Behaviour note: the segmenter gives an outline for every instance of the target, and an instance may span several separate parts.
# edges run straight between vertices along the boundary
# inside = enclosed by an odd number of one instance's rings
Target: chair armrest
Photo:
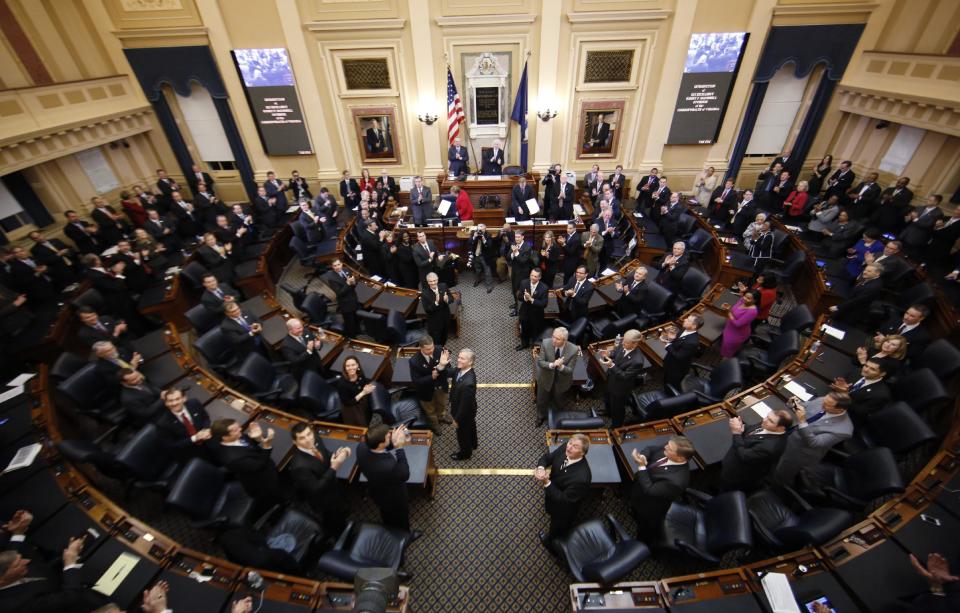
[[[610,523],[614,531],[619,538],[620,542],[628,541],[632,538],[619,521],[611,514],[607,514],[606,516]]]
[[[696,502],[705,504],[713,498],[710,494],[693,488],[688,488],[685,492],[690,498]]]
[[[823,489],[828,498],[842,502],[842,503],[854,508],[860,509],[866,506],[867,502],[850,496],[832,486],[825,486]]]
[[[713,562],[719,562],[719,559],[711,554],[681,539],[675,539],[675,544],[677,548],[689,555],[697,557]]]
[[[681,390],[679,390],[672,385],[670,384],[666,384],[665,387],[670,396],[676,397],[677,396],[681,395]]]
[[[775,369],[776,365],[768,362],[756,356],[747,356],[747,360],[750,366],[756,368],[758,364],[762,367],[768,369]],[[759,371],[762,368],[758,368]]]
[[[760,536],[770,544],[776,546],[781,546],[782,544],[776,537],[758,518],[754,511],[748,510],[748,514],[750,518],[753,528]]]
[[[281,504],[275,504],[270,508],[254,523],[253,527],[255,531],[260,531],[266,523],[274,514],[281,509]]]
[[[712,397],[705,394],[698,390],[694,390],[694,393],[698,400],[706,404],[713,404],[719,401]]]
[[[332,550],[339,551],[344,549],[347,540],[354,526],[354,522],[350,521],[345,528],[334,545]]]
[[[846,452],[840,450],[832,446],[827,453],[828,456],[833,455],[831,456],[836,456],[836,459],[845,460],[849,458],[850,454]]]
[[[709,373],[713,371],[713,367],[701,363],[695,362],[690,365],[694,368],[703,373]]]
[[[798,492],[788,485],[782,485],[779,489],[786,494],[805,511],[809,511],[813,508]]]

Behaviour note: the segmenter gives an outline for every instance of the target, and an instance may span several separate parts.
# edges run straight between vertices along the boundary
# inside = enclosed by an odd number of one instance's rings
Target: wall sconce
[[[555,110],[545,109],[536,113],[542,121],[547,122],[551,119],[557,116],[558,112]]]
[[[417,117],[419,121],[429,126],[436,122],[439,116],[435,114],[424,113],[426,114],[419,114]]]

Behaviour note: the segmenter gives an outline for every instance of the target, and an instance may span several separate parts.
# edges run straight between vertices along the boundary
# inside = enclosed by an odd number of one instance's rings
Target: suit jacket
[[[225,317],[219,324],[220,330],[233,346],[236,354],[241,360],[256,348],[257,342],[252,334],[240,324],[232,319]],[[244,313],[243,316],[249,325],[256,323],[261,323],[258,319]]]
[[[452,146],[448,148],[449,173],[453,175],[459,175],[468,171],[469,154],[467,148],[461,145],[459,148]],[[459,159],[456,157],[459,155]]]
[[[735,214],[731,220],[731,230],[737,236],[741,236],[749,224],[753,222],[756,217],[757,206],[755,200],[751,200],[737,212],[738,203],[731,211]]]
[[[64,232],[67,237],[71,239],[80,253],[98,253],[102,248],[98,236],[89,229],[90,224],[79,220],[76,224],[72,223],[67,223],[64,227]]]
[[[473,367],[452,384],[450,392],[451,415],[461,428],[475,427],[477,407],[476,394],[476,376],[475,371]],[[450,380],[454,381],[459,371],[451,364]]]
[[[250,497],[279,502],[285,497],[280,485],[277,467],[272,459],[270,450],[261,447],[254,441],[245,438],[247,446],[231,446],[220,444],[216,446],[216,456],[221,464],[236,476]]]
[[[410,191],[410,207],[415,225],[425,225],[427,219],[432,213],[432,204],[433,200],[431,188],[424,186],[419,190],[414,186]]]
[[[324,273],[323,278],[324,282],[333,290],[337,297],[337,310],[342,313],[355,313],[359,308],[359,304],[355,286],[347,283],[345,279],[331,270]]]
[[[726,190],[725,185],[715,189],[711,195],[710,203],[700,203],[707,207],[709,219],[713,222],[718,223],[725,224],[730,218],[737,205],[738,192],[735,187],[730,189],[726,196],[723,195]],[[723,199],[721,203],[714,202],[719,198]]]
[[[883,408],[892,401],[892,394],[888,385],[882,380],[869,385],[866,385],[854,391],[849,392],[852,403],[849,411],[855,419],[863,420],[868,414],[878,411]],[[851,378],[847,380],[853,386],[859,378],[855,380]]]
[[[531,285],[529,277],[520,282],[520,288],[518,292],[519,307],[518,314],[519,320],[523,322],[538,322],[543,320],[544,313],[548,300],[548,288],[546,283],[542,279],[537,285],[536,289],[531,292]],[[523,299],[525,291],[532,293],[532,302],[528,302]]]
[[[588,248],[586,245],[591,235],[588,229],[580,235],[580,243],[584,252],[585,263],[589,274],[594,275],[598,274],[599,262],[599,254],[603,251],[604,244],[604,240],[594,240]]]
[[[433,241],[427,238],[426,249],[418,243],[411,245],[413,259],[415,264],[422,277],[435,269],[438,255],[439,253]],[[434,254],[432,261],[429,256],[429,252]]]
[[[933,230],[929,243],[925,251],[926,257],[926,261],[935,261],[948,259],[953,246],[960,237],[960,220],[947,224],[951,220],[948,218],[944,220],[945,225],[939,229]]]
[[[107,603],[106,597],[84,586],[83,568],[75,568],[61,572],[59,576],[43,578],[0,590],[0,611],[21,611],[25,613],[63,613],[75,611],[91,611]],[[33,570],[39,561],[32,561],[27,578],[40,578]]]
[[[828,181],[828,184],[835,181],[834,185],[827,188],[824,199],[828,199],[831,195],[838,195],[843,203],[847,191],[850,189],[856,176],[852,169],[848,169],[845,173],[839,168],[833,174]]]
[[[872,207],[874,203],[878,200],[881,192],[880,186],[874,182],[869,182],[861,181],[856,187],[851,190],[852,198],[858,198],[857,202],[858,206],[867,207]],[[866,189],[861,195],[860,191]]]
[[[303,338],[304,343],[302,343],[289,334],[285,335],[280,346],[280,353],[283,360],[290,363],[292,372],[298,380],[306,370],[311,369],[319,372],[321,368],[321,362],[319,351],[315,349],[312,353],[308,353],[305,343],[311,341],[316,339],[316,335],[308,329],[304,328]]]
[[[159,435],[167,445],[177,452],[191,450],[194,444],[190,439],[183,423],[170,411],[165,408],[155,419],[155,424]],[[185,403],[185,409],[189,414],[196,430],[198,431],[211,427],[211,418],[206,410],[197,399],[187,399]]]
[[[564,275],[568,276],[573,274],[580,263],[583,250],[580,235],[576,230],[572,235],[566,235],[566,239],[562,248],[563,256],[563,265]]]
[[[822,414],[823,416],[805,426],[795,428],[788,434],[785,450],[775,470],[776,480],[789,485],[802,468],[814,465],[822,460],[830,448],[853,436],[854,426],[849,414],[845,412],[839,415],[826,414],[822,408],[823,397],[818,397],[804,404],[808,420]]]
[[[489,155],[485,155],[482,164],[484,174],[498,175],[502,174],[502,167],[504,163],[504,154],[503,149],[498,149],[495,155],[492,148],[490,148]]]
[[[384,266],[381,254],[381,243],[378,232],[371,233],[367,228],[360,231],[360,240],[365,268],[373,275],[384,275]]]
[[[36,243],[30,248],[30,253],[35,260],[52,268],[65,265],[65,263],[62,256],[42,243]],[[68,249],[67,245],[58,239],[49,239],[49,243],[57,250]]]
[[[602,122],[592,127],[586,144],[593,147],[606,147],[610,131],[610,124],[606,122]],[[589,145],[590,141],[596,141],[591,145]]]
[[[639,526],[657,528],[673,502],[680,500],[689,485],[690,477],[689,464],[653,466],[653,464],[664,457],[662,446],[646,447],[641,453],[647,458],[647,469],[635,471],[629,497],[629,505]]]
[[[636,384],[637,377],[642,373],[646,365],[646,361],[638,347],[633,349],[626,357],[624,348],[620,345],[610,356],[614,364],[606,371],[607,381],[607,391],[611,396],[626,397],[633,389]]]
[[[514,185],[512,189],[511,200],[511,206],[509,211],[510,215],[514,217],[519,221],[524,221],[530,219],[530,214],[526,204],[527,200],[536,198],[533,188],[529,185],[524,185],[522,190],[519,185]]]
[[[753,434],[756,430],[733,435],[731,447],[722,460],[721,477],[727,489],[747,489],[758,486],[775,465],[786,447],[787,434]]]
[[[396,197],[398,190],[397,184],[394,178],[388,175],[388,176],[385,182],[382,175],[377,177],[375,184],[379,193],[386,190],[391,196]]]
[[[428,287],[424,287],[421,291],[420,300],[426,314],[426,327],[428,331],[437,331],[445,329],[448,325],[451,317],[450,304],[454,304],[454,298],[450,293],[446,284],[438,283],[438,291],[440,298],[438,302],[437,295]],[[444,296],[447,296],[448,302],[442,300]]]
[[[624,278],[623,285],[624,289],[630,288],[629,291],[624,291],[619,299],[617,300],[616,307],[618,313],[624,316],[634,313],[639,314],[644,302],[649,289],[649,282],[645,280],[633,287],[634,282],[631,280],[628,284]]]
[[[685,336],[679,337],[666,346],[663,367],[665,382],[679,390],[681,382],[688,372],[700,349],[700,340],[698,332]]]
[[[281,210],[278,206],[270,204],[268,198],[256,196],[253,201],[253,213],[256,224],[270,228],[276,227],[281,224]]]
[[[411,357],[409,364],[411,378],[418,400],[429,402],[433,397],[435,388],[445,392],[449,391],[449,383],[448,379],[449,369],[438,369],[439,375],[435,380],[432,375],[433,370],[438,367],[442,351],[441,346],[435,346],[433,354],[428,358],[419,351]]]
[[[563,347],[560,354],[564,361],[560,368],[550,368],[549,365],[554,361],[555,349],[552,342],[552,338],[547,338],[542,341],[537,361],[536,376],[536,383],[539,389],[553,389],[556,394],[564,394],[572,384],[574,368],[579,358],[579,348],[568,340]]]
[[[288,200],[285,192],[288,187],[281,187],[282,183],[279,179],[275,179],[276,182],[266,181],[263,184],[268,197],[272,197],[276,198],[276,204],[275,206],[279,208],[281,213],[288,207]]]
[[[558,181],[556,188],[551,191],[551,197],[547,202],[547,209],[560,218],[570,219],[572,215],[574,200],[574,187],[569,183],[559,183]],[[561,204],[560,196],[562,192],[563,199]]]
[[[902,334],[908,343],[907,354],[907,358],[911,360],[917,358],[932,341],[932,337],[926,326],[921,324]],[[899,329],[902,322],[902,317],[895,316],[888,320],[881,326],[880,330],[884,335],[896,334],[900,334]]]
[[[366,142],[371,152],[376,153],[385,151],[387,147],[386,135],[383,129],[376,130],[373,128],[367,128],[366,133]]]
[[[200,213],[195,209],[191,211],[186,210],[183,205],[174,203],[170,208],[170,217],[174,220],[176,227],[176,232],[181,239],[191,240],[198,236],[202,235],[204,231]]]
[[[191,191],[195,194],[197,193],[198,185],[201,178],[206,185],[207,189],[212,191],[214,182],[214,179],[206,172],[201,171],[199,179],[196,174],[192,172],[187,175],[186,178]]]
[[[570,320],[575,321],[580,317],[585,317],[588,315],[589,303],[594,292],[594,285],[588,280],[584,280],[576,294],[566,299],[566,307],[570,314]],[[575,276],[570,278],[563,287],[563,291],[576,289],[577,280]]]
[[[377,453],[371,450],[364,441],[356,447],[356,460],[358,468],[368,478],[368,491],[375,502],[380,508],[406,507],[408,500],[408,496],[406,483],[409,478],[409,468],[404,449],[400,448],[390,452]]]
[[[586,456],[577,462],[564,469],[562,465],[566,458],[566,442],[552,452],[546,452],[537,464],[550,470],[550,486],[544,489],[546,510],[549,515],[559,518],[572,518],[576,516],[582,503],[589,494],[592,479],[592,475]]]
[[[152,418],[160,412],[164,407],[163,401],[160,397],[160,390],[146,382],[135,388],[122,386],[120,398],[121,405],[126,412],[134,416],[137,421],[142,422]]]
[[[216,540],[226,554],[227,558],[236,563],[255,568],[267,569],[278,573],[293,574],[302,574],[302,568],[294,557],[285,550],[271,547],[266,537],[252,528],[245,528],[227,529],[219,535]]]
[[[642,202],[648,202],[652,199],[652,194],[659,188],[659,178],[651,175],[645,175],[640,181],[637,186],[637,190],[638,194],[637,199]],[[648,191],[643,191],[643,187],[648,187]]]
[[[222,298],[218,298],[215,293],[207,290],[203,290],[200,301],[203,306],[212,312],[222,314],[224,301]],[[226,296],[233,296],[238,303],[241,297],[239,292],[227,283],[219,283],[219,290]]]
[[[197,257],[206,268],[217,277],[218,280],[228,281],[232,281],[234,276],[234,269],[231,254],[226,252],[222,255],[215,249],[203,243],[196,251]]]
[[[853,286],[852,290],[846,300],[837,305],[837,309],[834,313],[834,317],[838,319],[853,318],[866,315],[870,304],[872,302],[880,296],[883,288],[883,282],[881,278],[878,278],[861,282]]]
[[[932,236],[934,226],[937,220],[943,217],[942,211],[937,207],[929,211],[925,209],[919,212],[919,217],[915,220],[907,224],[905,228],[900,232],[899,238],[906,246],[910,247],[919,248],[925,246]]]
[[[506,248],[505,257],[509,266],[510,266],[515,279],[528,279],[530,270],[533,268],[532,251],[532,246],[524,241],[521,245],[516,256],[513,256],[512,247],[513,243]]]
[[[113,337],[113,332],[117,324],[115,320],[108,316],[98,316],[99,323],[107,330],[102,331],[93,326],[89,326],[81,323],[78,327],[76,334],[78,340],[86,346],[91,347],[96,341],[109,341],[115,344],[123,352],[130,349],[128,341],[122,333],[119,337]]]
[[[881,276],[885,286],[890,287],[894,280],[907,270],[913,267],[901,257],[899,255],[885,256],[881,253],[874,258],[874,262],[884,267]]]
[[[623,191],[625,183],[625,175],[621,175],[617,176],[615,174],[611,174],[608,178],[608,181],[613,189],[615,195],[618,200],[623,200]]]

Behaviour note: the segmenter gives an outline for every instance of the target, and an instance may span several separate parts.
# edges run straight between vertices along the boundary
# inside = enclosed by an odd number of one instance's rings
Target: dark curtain
[[[806,158],[811,147],[831,98],[836,88],[837,81],[827,78],[825,73],[818,86],[792,149],[790,159],[799,161],[797,166],[788,168],[796,179],[802,163]]]
[[[742,125],[732,152],[729,166],[725,178],[736,177],[738,173],[756,121],[768,87],[768,82],[755,82],[744,113]]]
[[[30,186],[24,175],[20,172],[15,172],[1,177],[4,184],[23,209],[30,217],[39,229],[54,223],[54,219]]]
[[[180,95],[189,96],[191,92],[191,82],[195,81],[205,88],[212,97],[233,154],[235,163],[248,196],[252,199],[256,194],[252,168],[234,118],[230,109],[226,90],[212,53],[207,46],[123,49],[146,96],[151,102],[159,117],[163,114],[168,118],[160,120],[184,174],[189,174],[192,159],[167,106],[161,90],[164,84],[168,84]],[[177,137],[171,137],[171,129],[177,133]]]

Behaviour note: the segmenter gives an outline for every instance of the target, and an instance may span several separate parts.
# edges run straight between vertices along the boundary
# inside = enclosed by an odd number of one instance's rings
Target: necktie
[[[340,275],[343,279],[345,279],[347,278],[347,274],[345,271],[341,270]]]
[[[224,295],[221,289],[217,288],[218,289],[214,290],[214,294],[217,298],[222,300],[224,296]]]
[[[554,347],[554,360],[556,360],[560,358],[561,353],[561,349],[557,347]]]
[[[180,414],[179,418],[184,427],[187,432],[188,436],[192,437],[198,433],[194,425],[188,416],[186,410],[183,410]]]
[[[861,379],[854,383],[849,389],[850,392],[856,391],[860,389],[864,386],[865,382],[865,378],[861,378]]]
[[[107,332],[107,330],[105,326],[99,321],[97,321],[95,328],[99,331],[103,332]]]
[[[299,343],[305,346],[306,344],[306,343],[303,336],[302,335],[296,337]]]
[[[669,461],[667,457],[663,457],[655,462],[647,468],[655,468],[660,467],[664,465]]]
[[[901,324],[898,330],[899,335],[900,334],[903,334],[906,330],[907,325],[905,324]]]
[[[569,460],[565,459],[564,460],[561,467],[561,471],[565,470],[567,467],[569,463]]]
[[[823,418],[826,414],[825,412],[821,412],[807,419],[807,423],[808,425],[817,421]]]
[[[580,288],[582,284],[581,282],[577,282],[574,289],[574,296],[578,293]]]
[[[247,331],[249,332],[251,329],[251,327],[243,317],[239,317],[234,320],[242,327]]]

